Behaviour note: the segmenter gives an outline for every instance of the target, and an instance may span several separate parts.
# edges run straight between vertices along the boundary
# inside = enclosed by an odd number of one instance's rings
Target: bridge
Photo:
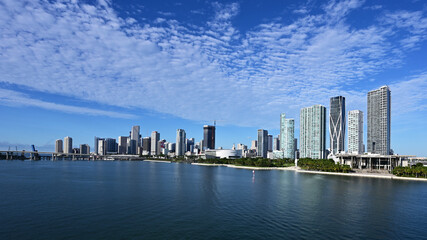
[[[143,160],[147,158],[145,158],[138,155],[97,155],[91,154],[69,153],[45,152],[18,150],[5,150],[0,152],[0,160],[24,160],[28,159],[33,160]]]

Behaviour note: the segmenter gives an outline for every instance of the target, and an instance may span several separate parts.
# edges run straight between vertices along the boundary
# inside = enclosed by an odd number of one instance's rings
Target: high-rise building
[[[183,156],[185,153],[186,148],[185,144],[186,136],[185,130],[181,129],[177,129],[176,144],[176,156]]]
[[[130,139],[132,140],[135,140],[138,146],[140,143],[140,126],[138,125],[134,126],[133,125],[131,131],[130,135]]]
[[[72,142],[72,138],[68,136],[64,138],[64,153],[73,153]]]
[[[127,152],[127,144],[129,137],[125,136],[119,136],[118,141],[118,154],[126,154]]]
[[[283,151],[284,157],[285,158],[295,159],[295,152],[294,150],[295,146],[294,142],[295,134],[295,123],[294,119],[286,118],[285,112],[280,115],[280,150]]]
[[[368,92],[368,96],[367,127],[368,131],[367,136],[367,150],[369,153],[373,153],[385,155],[390,155],[390,135],[391,113],[391,92],[388,86],[384,86],[378,89]]]
[[[334,155],[341,152],[345,151],[345,127],[346,123],[345,112],[345,97],[340,96],[330,98],[330,119],[329,123],[330,139],[330,143],[331,153]]]
[[[106,148],[107,143],[106,145],[106,140],[102,139],[99,139],[98,142],[98,149],[97,153],[100,155],[106,155],[107,147]]]
[[[251,149],[253,150],[257,150],[258,142],[257,140],[252,140],[251,143]]]
[[[195,139],[193,138],[189,139],[186,139],[186,151],[194,152],[193,151],[194,149]]]
[[[158,131],[153,131],[151,134],[151,155],[159,155],[160,153],[160,149],[158,147],[158,143],[160,139],[160,133],[156,132]]]
[[[174,143],[169,143],[169,144],[168,148],[170,152],[175,152],[176,148],[176,144]]]
[[[354,111],[349,111],[348,118],[348,151],[349,153],[353,153],[362,154],[364,150],[363,143],[363,112],[359,110],[352,110]]]
[[[62,139],[58,139],[57,141],[56,139],[55,146],[55,152],[58,153],[63,153],[63,143]]]
[[[116,153],[117,151],[116,146],[117,148],[116,139],[111,138],[107,138],[105,139],[106,143],[106,152],[109,153]]]
[[[80,147],[80,154],[90,154],[90,146],[87,144],[81,144]]]
[[[272,135],[268,135],[267,142],[268,142],[268,146],[267,150],[270,152],[273,151],[273,137]]]
[[[137,140],[133,139],[129,139],[127,146],[128,144],[128,154],[136,155],[138,152],[138,144]]]
[[[257,152],[257,156],[259,156],[265,158],[267,157],[268,143],[268,131],[263,129],[259,129],[258,132],[258,141]]]
[[[215,149],[215,126],[206,125],[205,124],[203,128],[204,132],[203,147],[203,148],[208,149]]]
[[[143,151],[143,155],[150,155],[151,153],[151,137],[144,137],[142,141],[143,141],[142,145]]]
[[[273,151],[276,151],[280,150],[280,144],[279,135],[277,138],[276,136],[273,140]]]
[[[300,157],[303,158],[322,159],[326,158],[326,151],[325,147],[326,135],[326,108],[321,105],[316,105],[301,109],[300,118]]]

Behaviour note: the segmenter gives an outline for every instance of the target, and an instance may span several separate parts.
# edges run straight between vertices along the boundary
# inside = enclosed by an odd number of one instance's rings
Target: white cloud
[[[114,118],[122,118],[129,119],[136,118],[136,116],[132,114],[128,114],[115,112],[96,109],[84,107],[73,106],[44,101],[32,98],[27,95],[20,92],[4,89],[0,89],[0,104],[8,106],[28,106],[41,108],[51,110],[59,111],[68,113],[88,115],[97,116],[106,116]]]
[[[240,10],[239,4],[234,3],[226,5],[214,3],[215,14],[207,24],[191,27],[172,19],[158,19],[152,23],[120,18],[108,2],[97,5],[78,4],[69,1],[53,2],[18,1],[6,0],[0,6],[0,82],[28,87],[37,90],[120,107],[148,109],[198,121],[221,119],[227,124],[270,127],[277,125],[277,116],[282,111],[295,118],[299,117],[299,108],[319,103],[327,105],[329,97],[336,95],[345,95],[353,108],[363,108],[366,93],[360,84],[366,78],[387,68],[401,65],[404,54],[400,48],[415,49],[425,38],[426,29],[423,24],[426,20],[420,12],[391,13],[389,20],[383,20],[380,25],[371,25],[364,28],[355,28],[342,21],[352,9],[359,8],[364,2],[355,0],[332,1],[324,7],[325,12],[317,15],[302,15],[287,24],[277,20],[262,24],[245,33],[240,33],[231,22]],[[403,38],[396,34],[396,29],[406,32]],[[47,104],[50,108],[61,108]]]

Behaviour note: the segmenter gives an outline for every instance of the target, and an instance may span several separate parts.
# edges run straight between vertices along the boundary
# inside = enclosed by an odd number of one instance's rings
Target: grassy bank
[[[333,160],[329,159],[317,159],[303,158],[298,160],[298,167],[305,170],[323,171],[326,172],[336,172],[347,173],[351,171],[350,167],[346,165],[336,164]]]
[[[229,164],[239,166],[261,167],[287,167],[294,166],[294,163],[295,164],[293,159],[277,159],[255,158],[240,158],[238,159],[199,159],[195,162],[199,163],[218,164]]]
[[[406,177],[423,178],[427,178],[427,167],[424,167],[422,163],[417,163],[417,164],[411,167],[397,167],[393,169],[392,173],[397,176]]]

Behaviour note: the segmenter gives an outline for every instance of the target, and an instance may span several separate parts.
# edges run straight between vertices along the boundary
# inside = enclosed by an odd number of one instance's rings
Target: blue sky
[[[0,0],[0,7],[0,148],[27,148],[34,143],[40,150],[52,150],[55,139],[72,136],[76,147],[83,142],[93,146],[93,136],[116,137],[128,134],[132,125],[141,125],[141,135],[146,136],[156,129],[167,141],[174,141],[177,127],[185,129],[188,136],[200,141],[202,137],[202,126],[217,119],[217,145],[228,149],[235,143],[250,144],[258,128],[264,128],[274,135],[278,134],[280,112],[296,120],[296,138],[299,134],[299,112],[301,108],[317,104],[329,105],[329,98],[338,95],[346,96],[347,110],[359,109],[364,111],[366,124],[366,93],[387,84],[392,90],[392,147],[396,153],[427,156],[427,120],[427,4],[423,1],[365,1],[353,0],[331,1],[139,1],[108,1],[46,0],[42,1]]]

